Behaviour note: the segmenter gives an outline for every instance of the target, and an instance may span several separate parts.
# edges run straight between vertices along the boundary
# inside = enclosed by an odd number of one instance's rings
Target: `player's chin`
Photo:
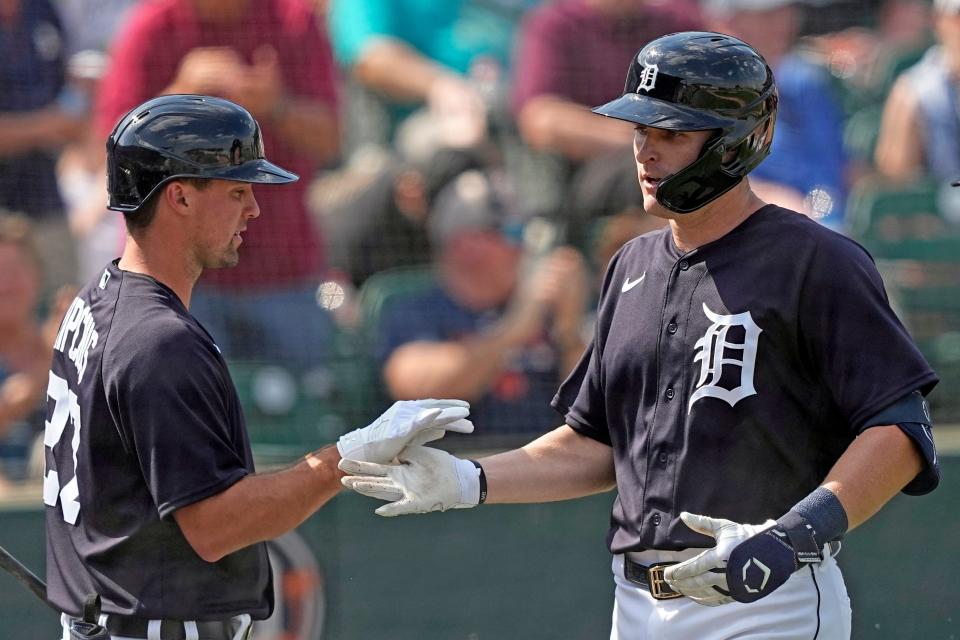
[[[239,252],[235,249],[229,249],[224,252],[215,260],[205,266],[205,268],[211,269],[228,268],[235,267],[239,262]]]

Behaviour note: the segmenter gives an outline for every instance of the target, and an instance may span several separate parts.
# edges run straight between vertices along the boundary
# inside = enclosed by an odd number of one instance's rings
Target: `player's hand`
[[[409,445],[419,445],[441,438],[447,430],[462,433],[473,432],[473,424],[465,418],[469,413],[469,403],[459,400],[443,400],[427,399],[421,400],[396,402],[376,420],[366,427],[352,431],[340,437],[337,446],[342,458],[377,463],[387,463],[393,461],[403,448]]]
[[[699,604],[710,606],[716,606],[733,602],[728,583],[728,561],[734,550],[745,541],[775,525],[776,521],[770,520],[761,525],[753,525],[741,524],[729,520],[682,512],[680,518],[691,530],[715,538],[716,546],[684,562],[665,568],[664,577],[671,588],[689,597]]]
[[[386,465],[347,459],[340,460],[339,468],[351,475],[342,478],[343,485],[361,494],[390,502],[374,511],[377,515],[389,517],[400,515],[474,507],[479,503],[480,492],[479,471],[471,461],[457,458],[441,450],[416,445],[405,450],[399,456],[400,465]]]

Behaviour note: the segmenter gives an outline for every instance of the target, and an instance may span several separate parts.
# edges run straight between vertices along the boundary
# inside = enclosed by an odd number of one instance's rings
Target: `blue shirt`
[[[775,76],[780,98],[771,154],[750,174],[758,178],[792,187],[807,197],[817,188],[828,194],[833,203],[829,213],[818,220],[833,228],[839,228],[842,222],[846,195],[844,177],[847,161],[843,145],[843,112],[830,84],[829,76],[823,68],[796,54],[785,56],[776,69]]]
[[[560,418],[550,406],[550,400],[562,376],[558,351],[544,336],[518,350],[481,400],[471,403],[471,420],[476,424],[476,434],[492,433],[544,432],[561,424]],[[377,358],[384,364],[395,349],[406,343],[416,341],[453,341],[476,334],[501,319],[501,311],[477,312],[461,307],[439,285],[428,290],[410,295],[387,306],[380,324],[377,346]]]
[[[0,23],[0,114],[38,110],[51,104],[57,97],[65,83],[65,39],[56,11],[48,0],[32,0],[20,2],[20,12],[13,23]],[[38,218],[61,213],[63,207],[57,186],[55,169],[56,155],[53,151],[36,150],[0,159],[0,207]]]

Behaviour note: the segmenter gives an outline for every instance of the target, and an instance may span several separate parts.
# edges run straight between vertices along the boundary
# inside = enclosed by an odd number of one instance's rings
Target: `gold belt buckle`
[[[653,598],[659,600],[666,600],[680,598],[683,594],[673,590],[666,581],[664,577],[664,568],[677,563],[669,562],[650,565],[647,570],[648,576],[649,590]]]

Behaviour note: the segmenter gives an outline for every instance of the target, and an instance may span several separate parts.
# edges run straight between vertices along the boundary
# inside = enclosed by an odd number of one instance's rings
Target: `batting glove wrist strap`
[[[487,495],[487,484],[484,470],[480,463],[475,460],[469,460],[476,468],[479,473],[478,479],[479,485],[479,493],[478,504],[482,504],[486,501]]]

